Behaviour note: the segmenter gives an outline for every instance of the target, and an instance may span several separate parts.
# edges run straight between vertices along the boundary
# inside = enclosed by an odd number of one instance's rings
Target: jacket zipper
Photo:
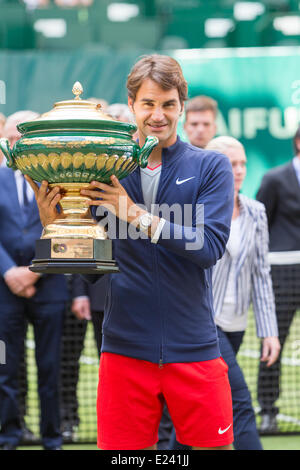
[[[163,347],[161,343],[160,350],[160,355],[159,364],[159,368],[162,369],[164,367],[163,362]]]
[[[163,364],[163,328],[164,330],[163,322],[163,318],[161,318],[161,337],[160,354],[159,363],[158,365],[159,369],[162,369],[164,365]],[[155,204],[157,204],[158,197],[161,189],[162,183],[162,179],[164,166],[162,160],[162,167],[161,172],[160,179],[157,191]],[[141,183],[141,178],[140,169],[139,171],[139,179],[138,177],[139,183],[139,189],[141,196],[145,206],[145,201],[144,201]],[[157,260],[157,256],[155,251],[153,248],[153,254],[155,261],[155,268],[156,272],[158,271]]]
[[[164,333],[164,319],[162,315],[161,316],[161,340],[160,351],[159,366],[158,364],[159,369],[163,369],[164,366],[163,361],[163,353]],[[160,194],[161,190],[165,167],[163,161],[163,157],[162,159],[162,165],[160,179],[157,191],[156,197],[155,204],[158,204]],[[155,251],[155,264],[156,272],[158,273],[157,253]],[[159,296],[159,302],[160,300],[160,294]],[[157,287],[159,290],[159,285]]]

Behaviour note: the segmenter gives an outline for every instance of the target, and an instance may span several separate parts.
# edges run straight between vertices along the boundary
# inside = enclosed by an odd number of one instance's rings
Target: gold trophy
[[[141,149],[132,137],[138,128],[133,124],[117,121],[101,111],[101,105],[80,98],[83,91],[81,83],[75,82],[72,92],[76,96],[72,99],[55,103],[53,109],[34,120],[17,125],[22,136],[10,150],[8,139],[0,139],[0,148],[6,157],[8,166],[29,176],[37,182],[48,181],[50,189],[56,186],[61,187],[60,214],[54,222],[44,227],[41,238],[37,240],[35,258],[30,269],[39,273],[105,273],[118,271],[118,266],[112,255],[112,242],[108,239],[106,230],[93,219],[86,196],[80,194],[81,189],[87,188],[92,180],[110,184],[110,176],[114,175],[120,180],[135,170],[139,166],[145,169],[150,153],[159,141],[156,137],[149,136]]]

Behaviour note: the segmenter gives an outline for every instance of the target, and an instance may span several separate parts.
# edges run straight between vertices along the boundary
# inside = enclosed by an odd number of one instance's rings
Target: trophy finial
[[[83,92],[83,88],[80,82],[78,81],[77,80],[73,86],[72,91],[72,92],[75,96],[75,100],[79,100],[81,99],[80,96]]]

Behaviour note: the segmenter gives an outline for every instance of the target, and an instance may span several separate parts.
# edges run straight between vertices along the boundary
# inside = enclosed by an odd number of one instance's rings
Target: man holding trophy
[[[105,450],[124,450],[155,449],[163,406],[165,401],[175,427],[178,441],[198,449],[230,449],[233,441],[231,396],[226,365],[220,356],[217,335],[212,313],[211,268],[224,253],[229,234],[233,205],[233,177],[229,160],[218,153],[199,149],[181,141],[177,134],[177,124],[184,110],[184,102],[187,98],[187,85],[178,62],[168,56],[150,55],[142,58],[135,64],[128,77],[128,104],[136,119],[139,143],[142,148],[149,136],[158,137],[158,144],[149,156],[147,168],[137,168],[121,182],[115,175],[110,175],[110,182],[93,181],[80,191],[92,208],[109,210],[127,230],[127,236],[113,238],[113,251],[120,271],[110,275],[103,327],[103,339],[100,365],[97,407],[98,415],[98,448]],[[28,178],[35,193],[43,226],[50,225],[57,216],[57,207],[62,197],[59,186],[49,189],[47,181],[43,181],[40,187]]]

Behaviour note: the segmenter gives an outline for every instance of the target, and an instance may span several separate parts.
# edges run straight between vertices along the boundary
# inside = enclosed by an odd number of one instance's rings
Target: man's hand
[[[71,308],[72,311],[79,320],[91,320],[91,314],[90,301],[88,297],[78,297],[73,300]]]
[[[93,181],[88,189],[81,190],[81,194],[91,198],[89,205],[102,206],[114,213],[118,218],[132,224],[137,227],[139,216],[148,212],[136,205],[128,195],[126,191],[114,174],[110,178],[113,185],[110,185]],[[149,233],[154,234],[160,220],[158,216],[153,216],[152,224]]]
[[[277,359],[279,355],[281,347],[280,344],[278,337],[267,337],[263,339],[263,344],[261,360],[262,362],[266,362],[267,367],[269,367],[276,362]]]
[[[25,289],[25,290],[20,292],[18,295],[20,297],[30,298],[34,296],[36,292],[36,288],[34,286],[30,286]]]
[[[40,188],[28,175],[24,176],[34,191],[39,211],[41,223],[42,223],[43,227],[51,223],[57,218],[59,214],[57,210],[57,205],[61,199],[62,195],[60,193],[60,189],[58,185],[51,190],[49,190],[47,181],[42,181]]]
[[[91,198],[89,205],[102,206],[109,210],[119,218],[130,223],[133,219],[137,217],[138,212],[142,210],[131,200],[124,188],[119,181],[116,176],[112,175],[111,178],[112,185],[102,183],[95,181],[91,182],[90,187],[87,189],[81,190],[81,194]],[[133,213],[134,217],[130,217]]]
[[[28,267],[13,267],[7,271],[4,276],[4,279],[7,285],[13,294],[20,296],[27,297],[32,297],[37,290],[33,287],[34,285],[40,277],[40,275],[30,271]]]

